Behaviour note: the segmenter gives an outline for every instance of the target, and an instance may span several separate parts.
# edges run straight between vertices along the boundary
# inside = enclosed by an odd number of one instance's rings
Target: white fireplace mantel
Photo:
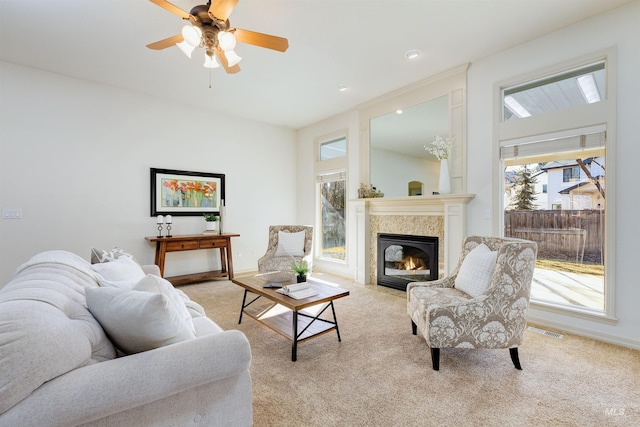
[[[371,275],[371,260],[373,244],[370,229],[370,216],[438,216],[444,218],[443,240],[439,243],[444,249],[444,274],[448,275],[455,266],[459,256],[463,240],[466,235],[467,213],[467,205],[476,196],[472,194],[448,194],[446,195],[402,197],[394,198],[378,198],[354,199],[349,201],[351,217],[355,220],[356,240],[356,268],[354,280],[358,283],[365,284],[369,283]]]

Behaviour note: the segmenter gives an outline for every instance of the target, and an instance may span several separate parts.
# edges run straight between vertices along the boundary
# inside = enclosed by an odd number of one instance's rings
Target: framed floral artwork
[[[150,181],[151,203],[150,215],[200,216],[206,213],[220,214],[220,209],[224,202],[225,192],[225,175],[216,173],[196,172],[166,169],[150,168]]]

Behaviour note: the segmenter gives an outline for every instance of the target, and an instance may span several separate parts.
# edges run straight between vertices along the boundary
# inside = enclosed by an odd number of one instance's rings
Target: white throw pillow
[[[98,272],[102,277],[108,281],[115,282],[125,281],[126,282],[136,282],[145,277],[145,273],[137,262],[128,257],[122,256],[111,262],[92,264],[91,267],[94,271]]]
[[[131,354],[145,351],[190,339],[195,337],[194,332],[180,315],[168,298],[163,294],[109,287],[86,288],[85,292],[88,309],[101,325],[116,347],[126,354]]]
[[[293,233],[290,232],[278,231],[278,245],[276,251],[275,256],[297,256],[301,257],[304,256],[305,230]]]
[[[455,281],[455,287],[473,297],[481,295],[488,287],[496,265],[497,251],[492,251],[484,244],[480,244],[468,253],[464,259]]]
[[[185,304],[181,296],[169,281],[158,276],[157,276],[151,274],[147,275],[132,287],[133,290],[160,293],[166,296],[182,318],[183,318],[192,331],[195,333],[195,329],[193,324],[192,317]]]

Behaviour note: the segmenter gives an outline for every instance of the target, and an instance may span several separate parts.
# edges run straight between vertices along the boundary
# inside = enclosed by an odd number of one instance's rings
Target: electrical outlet
[[[491,209],[489,208],[485,208],[483,212],[483,218],[486,219],[491,219]]]
[[[4,220],[5,219],[21,219],[22,217],[22,209],[15,209],[3,208],[3,212],[2,210]]]

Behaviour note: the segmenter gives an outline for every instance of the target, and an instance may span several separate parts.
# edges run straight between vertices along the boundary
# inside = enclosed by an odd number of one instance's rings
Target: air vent
[[[531,331],[555,338],[561,338],[564,336],[561,334],[557,333],[537,328],[529,326],[531,327],[526,328]]]

